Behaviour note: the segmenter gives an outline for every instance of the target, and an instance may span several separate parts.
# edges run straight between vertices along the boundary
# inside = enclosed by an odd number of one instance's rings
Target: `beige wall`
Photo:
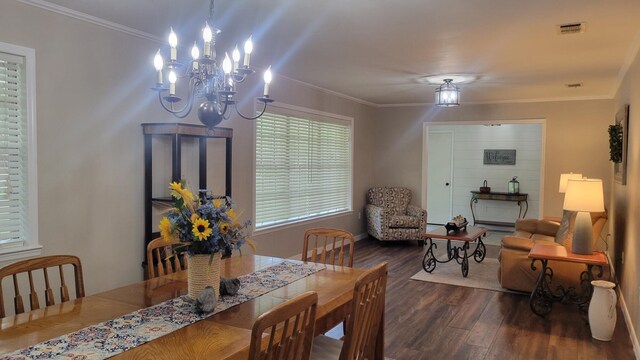
[[[143,141],[140,123],[163,121],[176,122],[176,118],[161,110],[155,94],[148,88],[154,81],[152,58],[160,44],[13,1],[2,1],[0,13],[0,41],[36,49],[37,89],[39,221],[40,243],[44,246],[43,254],[77,254],[83,261],[86,289],[89,294],[142,279],[143,241]],[[300,83],[276,77],[272,89],[272,96],[280,102],[353,117],[355,121],[354,213],[325,221],[301,225],[255,237],[260,254],[290,256],[300,252],[303,229],[310,226],[329,225],[343,227],[358,235],[365,231],[364,220],[358,220],[357,214],[364,204],[364,191],[373,175],[369,155],[372,151],[373,137],[371,128],[364,125],[373,114],[366,106],[325,93]],[[234,128],[233,179],[234,197],[248,219],[253,211],[253,122],[233,119],[220,125]],[[259,91],[260,85],[248,84],[250,88]],[[188,121],[197,124],[195,113]],[[248,104],[244,110],[250,113],[252,104]]]
[[[640,236],[640,189],[638,185],[640,181],[640,56],[636,56],[635,60],[626,75],[619,89],[615,99],[615,110],[621,109],[624,104],[630,105],[627,169],[627,183],[626,187],[614,182],[612,206],[613,210],[612,218],[613,236],[615,240],[615,253],[620,256],[624,253],[623,261],[617,261],[619,288],[626,304],[636,337],[636,354],[640,354],[640,348],[637,347],[640,333],[640,271]]]
[[[613,100],[598,100],[592,101],[550,102],[538,103],[464,105],[456,108],[439,108],[431,106],[414,107],[382,108],[376,112],[376,159],[374,171],[374,181],[376,186],[389,185],[409,186],[415,192],[413,203],[420,204],[422,193],[422,135],[424,122],[477,122],[502,120],[546,119],[546,133],[543,186],[544,190],[542,212],[544,216],[560,216],[562,212],[562,196],[556,191],[560,175],[564,172],[580,172],[590,177],[604,179],[605,199],[609,199],[611,165],[608,161],[608,141],[607,128],[613,117]]]

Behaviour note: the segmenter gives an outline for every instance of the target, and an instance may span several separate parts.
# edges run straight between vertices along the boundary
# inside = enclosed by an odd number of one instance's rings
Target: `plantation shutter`
[[[351,122],[322,116],[313,115],[295,111],[287,111],[286,115],[265,113],[256,123],[256,229],[318,217],[351,210],[352,176],[352,129]]]
[[[23,245],[27,235],[27,145],[26,96],[24,76],[24,58],[0,52],[0,247]]]

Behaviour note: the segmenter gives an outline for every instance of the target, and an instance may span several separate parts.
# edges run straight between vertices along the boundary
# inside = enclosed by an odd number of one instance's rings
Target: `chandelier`
[[[460,90],[457,86],[452,83],[453,79],[444,79],[444,83],[435,89],[435,105],[437,106],[446,107],[459,106]]]
[[[157,74],[157,84],[151,89],[158,92],[159,101],[164,109],[179,118],[184,118],[189,115],[195,103],[203,101],[199,104],[197,112],[199,120],[210,129],[231,116],[231,107],[241,117],[248,120],[255,120],[264,114],[268,103],[275,101],[269,97],[269,86],[272,79],[272,75],[270,67],[264,72],[264,87],[263,96],[256,98],[262,105],[262,110],[255,116],[244,116],[237,107],[236,92],[236,85],[242,83],[255,71],[250,68],[250,58],[254,47],[250,36],[244,45],[244,55],[242,65],[240,65],[241,55],[237,45],[232,52],[231,59],[226,52],[221,64],[218,62],[215,48],[216,38],[221,30],[210,27],[213,18],[214,0],[210,0],[209,17],[202,32],[202,54],[196,40],[191,50],[191,58],[187,65],[178,62],[177,51],[178,39],[172,28],[168,40],[170,51],[169,61],[165,62],[159,49],[154,58],[154,64]],[[188,81],[188,95],[183,105],[177,106],[183,99],[176,95],[176,85],[178,79]],[[163,80],[163,70],[165,63],[168,71],[168,77],[169,87],[167,88]],[[168,91],[168,95],[162,95]]]

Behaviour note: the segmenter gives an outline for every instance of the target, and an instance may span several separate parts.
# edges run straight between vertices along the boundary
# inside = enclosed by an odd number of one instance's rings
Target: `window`
[[[352,207],[352,119],[309,110],[280,105],[268,108],[273,112],[264,114],[256,123],[256,145],[255,186],[256,210],[255,219],[257,230],[349,211]]]
[[[0,261],[15,259],[39,254],[41,248],[38,243],[37,220],[36,151],[34,101],[35,93],[35,50],[0,42]]]

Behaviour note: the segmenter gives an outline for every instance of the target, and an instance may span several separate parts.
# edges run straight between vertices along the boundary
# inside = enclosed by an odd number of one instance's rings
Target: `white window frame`
[[[13,260],[40,255],[42,247],[39,242],[38,231],[37,153],[36,120],[36,83],[35,50],[30,48],[0,42],[0,52],[22,57],[25,57],[25,72],[27,127],[27,183],[27,196],[28,238],[24,239],[23,243],[19,245],[14,244],[12,245],[0,246],[0,262]]]
[[[294,220],[270,226],[256,228],[256,221],[253,222],[253,235],[260,235],[318,221],[349,215],[353,213],[353,207],[354,157],[354,146],[355,132],[354,119],[351,117],[307,108],[278,102],[274,104],[269,105],[266,112],[282,115],[289,115],[293,112],[307,114],[312,118],[316,119],[321,118],[333,119],[349,123],[350,129],[351,177],[349,187],[349,209],[344,211],[336,212],[298,220]],[[256,180],[256,145],[257,133],[255,124],[253,127],[253,174],[252,180],[253,184],[253,219],[256,219],[256,193],[257,189]],[[262,110],[263,105],[256,103],[255,107],[258,111]]]

